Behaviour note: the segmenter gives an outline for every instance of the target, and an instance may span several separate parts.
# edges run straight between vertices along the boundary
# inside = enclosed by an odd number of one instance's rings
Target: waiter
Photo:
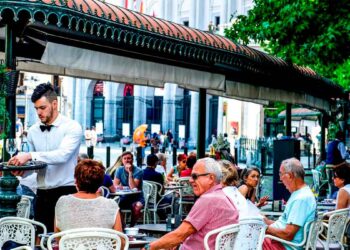
[[[49,232],[54,230],[54,211],[56,203],[60,196],[75,193],[76,189],[74,183],[74,169],[76,165],[81,141],[83,134],[80,124],[67,117],[64,116],[58,112],[58,102],[56,93],[50,84],[40,84],[35,89],[31,98],[37,113],[40,120],[31,127],[28,132],[28,141],[30,148],[30,153],[21,153],[11,158],[9,162],[14,165],[18,166],[26,164],[30,160],[47,162],[47,168],[39,170],[37,180],[38,184],[37,195],[37,201],[35,213],[35,219],[45,224]]]

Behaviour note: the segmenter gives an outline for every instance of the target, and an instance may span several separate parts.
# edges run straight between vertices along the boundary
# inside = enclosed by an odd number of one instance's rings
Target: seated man
[[[268,226],[265,234],[270,234],[279,238],[297,243],[300,243],[303,239],[303,234],[304,226],[309,222],[315,220],[316,206],[315,198],[310,188],[305,184],[304,179],[305,174],[304,169],[300,161],[294,157],[286,160],[282,161],[279,171],[280,179],[291,194],[284,211],[277,221],[273,221],[265,218],[265,222]],[[263,249],[269,250],[274,249],[289,249],[288,247],[276,241],[266,238],[263,244]]]
[[[130,151],[126,151],[122,153],[122,166],[118,168],[115,174],[114,183],[115,186],[126,186],[131,189],[135,189],[142,190],[142,179],[143,173],[142,169],[135,166],[133,166],[133,156]],[[139,218],[142,216],[141,210],[144,204],[144,200],[142,192],[139,194],[121,196],[120,199],[119,205],[121,209],[131,209],[132,211],[131,222],[130,226],[134,226]]]
[[[238,211],[234,205],[225,195],[220,184],[221,176],[221,172],[220,165],[213,159],[209,158],[205,158],[197,161],[193,169],[190,180],[195,195],[200,196],[192,208],[189,214],[177,229],[165,235],[159,239],[146,245],[144,249],[171,249],[183,243],[181,247],[182,250],[197,249],[204,249],[204,238],[207,233],[212,230],[226,225],[238,223]],[[215,237],[210,237],[209,243],[210,249],[214,249],[215,243]]]
[[[158,162],[158,158],[155,154],[151,154],[147,156],[147,166],[143,171],[143,180],[151,181],[156,182],[162,185],[163,187],[164,183],[163,175],[155,170],[156,166]]]

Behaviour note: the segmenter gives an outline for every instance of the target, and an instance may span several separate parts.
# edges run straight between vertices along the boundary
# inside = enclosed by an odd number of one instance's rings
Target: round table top
[[[168,226],[165,224],[143,224],[141,225],[136,225],[135,227],[139,228],[142,231],[154,232],[159,233],[165,233],[170,232],[173,230],[166,227]]]
[[[132,195],[139,194],[142,192],[138,190],[137,191],[127,190],[128,191],[124,190],[119,190],[113,193],[110,193],[110,196],[119,196]]]
[[[26,164],[21,166],[8,165],[8,164],[9,163],[5,162],[0,163],[0,171],[19,171],[32,170],[36,170],[41,169],[47,167],[47,165],[45,162],[37,161],[31,161]]]
[[[185,186],[165,186],[164,189],[168,190],[181,189],[187,187]]]

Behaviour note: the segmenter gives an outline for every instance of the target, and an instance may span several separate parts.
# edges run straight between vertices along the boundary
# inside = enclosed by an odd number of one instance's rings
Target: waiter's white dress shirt
[[[38,170],[38,189],[50,189],[62,186],[74,186],[74,170],[76,165],[83,133],[82,129],[79,123],[69,118],[59,114],[55,121],[52,124],[53,126],[50,131],[45,130],[43,133],[40,128],[41,122],[36,123],[28,130],[28,142],[30,146],[30,153],[33,161],[42,161],[48,164],[47,168]]]

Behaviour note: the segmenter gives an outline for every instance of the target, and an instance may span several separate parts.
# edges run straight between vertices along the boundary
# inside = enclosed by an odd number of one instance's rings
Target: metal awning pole
[[[321,136],[320,147],[321,159],[324,160],[326,159],[326,134],[325,131],[327,126],[328,128],[328,118],[326,113],[324,112],[322,112],[321,119]]]
[[[6,27],[5,57],[5,62],[6,68],[11,71],[5,75],[7,79],[4,80],[6,92],[6,110],[8,113],[10,121],[10,127],[7,135],[5,136],[8,138],[15,138],[16,120],[16,92],[17,82],[18,78],[12,76],[16,75],[15,69],[16,65],[15,63],[14,48],[15,36],[14,38],[13,28],[11,24],[7,24]],[[8,216],[16,216],[17,212],[17,204],[22,197],[16,193],[16,189],[20,181],[9,171],[3,171],[2,175],[3,175],[0,179],[0,218]],[[9,158],[9,154],[4,153],[4,161],[7,161]],[[6,140],[3,147],[6,148]],[[8,127],[5,123],[4,126],[6,128]]]
[[[291,132],[291,109],[292,105],[289,103],[287,103],[286,106],[286,127],[285,127],[286,129],[285,134],[286,132],[286,136],[290,136],[292,135]]]
[[[205,157],[205,147],[206,127],[206,89],[201,88],[200,90],[199,88],[199,100],[198,119],[197,139],[197,159]]]
[[[10,123],[11,121],[9,133],[7,136],[9,138],[15,138],[16,114],[16,99],[15,88],[14,90],[12,89],[17,87],[17,82],[14,87],[11,84],[10,78],[8,82],[7,80],[6,93],[6,109],[9,115]],[[11,24],[7,24],[6,27],[6,31],[5,54],[5,64],[7,69],[11,70],[15,70],[16,68],[14,52],[14,37],[13,28]]]

